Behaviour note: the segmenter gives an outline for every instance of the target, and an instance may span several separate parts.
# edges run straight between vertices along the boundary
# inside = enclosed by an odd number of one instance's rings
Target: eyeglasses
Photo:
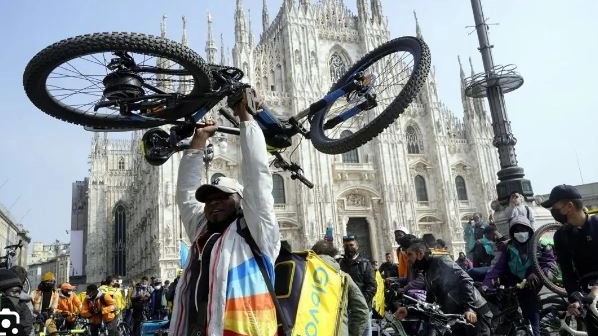
[[[355,235],[347,235],[343,237],[343,242],[353,241],[357,239],[356,238]]]

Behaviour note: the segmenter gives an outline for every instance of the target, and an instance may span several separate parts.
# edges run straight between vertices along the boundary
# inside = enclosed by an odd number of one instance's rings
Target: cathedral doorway
[[[364,217],[350,217],[346,225],[346,231],[347,235],[354,235],[359,243],[359,249],[360,255],[368,259],[372,259],[372,252],[370,240],[370,230],[368,220]]]

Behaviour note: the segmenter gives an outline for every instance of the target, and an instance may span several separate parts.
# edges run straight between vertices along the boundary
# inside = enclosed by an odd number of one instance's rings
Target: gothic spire
[[[366,22],[368,18],[367,4],[367,0],[357,0],[357,5],[358,19],[362,22]]]
[[[269,25],[269,16],[266,1],[267,0],[263,0],[262,20],[263,31],[264,33],[267,29]]]
[[[214,64],[216,55],[217,49],[215,45],[215,41],[213,40],[212,27],[212,17],[210,13],[208,12],[207,16],[208,26],[208,38],[207,38],[205,50],[206,54],[206,59],[208,63]]]
[[[383,22],[382,21],[382,8],[381,1],[379,0],[371,0],[371,15],[373,20],[379,23]]]
[[[247,28],[245,18],[245,13],[243,7],[242,0],[238,0],[236,1],[235,24],[235,43],[239,44],[243,44],[247,42]]]
[[[462,85],[463,86],[465,82],[465,74],[463,69],[461,60],[459,55],[457,56],[460,69],[460,77]]]
[[[415,11],[413,11],[414,16],[416,25],[416,36],[421,39],[423,39],[423,35],[422,35],[420,26],[418,20],[417,15]]]
[[[186,17],[184,16],[182,16],[183,29],[182,36],[182,41],[181,41],[183,45],[188,46],[188,40],[186,22]]]
[[[471,75],[472,78],[475,74],[474,68],[472,63],[472,59],[473,58],[469,57],[469,60]]]
[[[225,65],[225,49],[224,44],[223,35],[221,32],[220,38],[221,48],[220,65]]]
[[[250,46],[253,46],[253,34],[252,30],[251,17],[250,9],[249,7],[247,11],[248,23],[248,41]]]
[[[166,37],[167,33],[167,29],[166,24],[167,16],[163,14],[160,26],[161,33],[161,37],[164,38]]]

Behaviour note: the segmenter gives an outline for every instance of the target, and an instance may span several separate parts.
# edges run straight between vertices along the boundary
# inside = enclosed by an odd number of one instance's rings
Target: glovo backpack
[[[276,309],[278,325],[278,335],[285,336],[338,336],[347,302],[348,288],[346,276],[329,265],[312,251],[292,252],[281,249],[275,264],[275,281],[273,286],[262,257],[262,254],[243,220],[237,220],[237,231],[246,241],[250,247],[274,302]]]
[[[337,336],[343,319],[344,303],[347,303],[348,288],[346,275],[330,266],[313,251],[291,252],[282,250],[275,264],[275,292],[280,305],[282,316],[278,316],[279,326],[284,318],[292,330],[292,335],[285,336]]]

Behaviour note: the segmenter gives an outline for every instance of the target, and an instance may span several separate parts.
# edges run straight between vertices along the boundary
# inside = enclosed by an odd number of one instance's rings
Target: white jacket
[[[214,245],[210,259],[208,313],[207,321],[208,335],[220,336],[225,335],[248,335],[271,336],[277,333],[276,312],[269,292],[249,246],[237,232],[237,224],[232,222]],[[242,205],[245,220],[252,236],[263,254],[270,276],[274,277],[274,262],[278,255],[280,247],[279,227],[274,212],[274,203],[272,195],[272,180],[269,168],[265,141],[262,130],[254,120],[240,123],[240,138],[242,158],[241,166],[244,185]],[[202,180],[204,150],[187,150],[180,162],[176,197],[182,221],[189,237],[193,243],[207,228],[207,221],[203,213],[204,205],[195,199],[195,193]],[[178,336],[186,336],[188,332],[189,295],[191,286],[189,268],[194,259],[202,259],[192,248],[189,260],[177,286],[170,328],[170,333]]]

